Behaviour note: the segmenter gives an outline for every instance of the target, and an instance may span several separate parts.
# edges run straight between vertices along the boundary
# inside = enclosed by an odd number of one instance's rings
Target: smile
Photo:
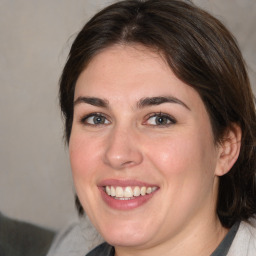
[[[155,199],[157,193],[161,188],[155,184],[151,184],[136,180],[108,179],[105,180],[101,181],[98,185],[102,200],[104,201],[107,206],[115,210],[128,211],[135,209],[142,206],[148,202],[152,200],[153,196]]]
[[[117,187],[111,186],[105,186],[104,189],[107,195],[119,200],[129,200],[134,199],[138,197],[148,195],[152,193],[157,190],[157,187],[153,186],[154,187],[150,187],[142,186],[143,187],[137,186],[133,187],[129,186],[124,187],[118,186]]]

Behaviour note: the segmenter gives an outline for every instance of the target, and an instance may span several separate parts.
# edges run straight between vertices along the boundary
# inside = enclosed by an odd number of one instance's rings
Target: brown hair
[[[110,6],[98,13],[83,27],[72,45],[68,59],[63,71],[60,82],[60,104],[65,120],[66,138],[68,142],[72,128],[74,91],[77,79],[93,57],[102,50],[114,44],[121,44],[138,43],[156,50],[163,54],[170,67],[178,78],[196,90],[201,97],[209,114],[216,143],[221,142],[224,132],[235,123],[239,125],[242,131],[241,148],[238,160],[229,172],[220,178],[217,208],[217,213],[223,225],[229,227],[238,220],[246,220],[256,212],[256,116],[252,93],[243,58],[234,38],[221,22],[188,1],[170,0],[130,0],[121,1]],[[80,213],[83,211],[78,198],[76,202]]]

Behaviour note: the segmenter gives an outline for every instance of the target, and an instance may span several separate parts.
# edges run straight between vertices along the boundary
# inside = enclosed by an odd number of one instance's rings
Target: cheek
[[[183,172],[185,167],[189,168],[193,166],[199,160],[201,153],[201,149],[191,141],[186,141],[185,139],[173,138],[167,138],[147,146],[148,150],[148,155],[150,155],[150,159],[157,165],[160,170],[164,170],[165,172],[176,173]]]
[[[89,175],[93,171],[95,167],[94,166],[99,162],[98,160],[100,152],[99,151],[99,147],[96,142],[92,143],[90,138],[76,134],[72,134],[70,139],[69,146],[69,151],[71,167],[74,178],[78,176],[85,176]]]
[[[154,165],[161,173],[165,179],[172,182],[181,180],[181,182],[191,184],[192,187],[194,183],[199,183],[207,177],[213,176],[216,165],[215,158],[215,148],[211,136],[198,132],[193,132],[191,133],[183,133],[179,136],[169,136],[169,138],[163,138],[153,143],[147,145],[147,153],[148,157]]]
[[[214,179],[215,162],[213,160],[214,151],[211,143],[206,143],[204,138],[203,140],[190,136],[186,137],[184,134],[183,138],[173,138],[170,140],[164,140],[158,143],[151,148],[150,157],[151,161],[161,174],[163,183],[162,183],[165,194],[163,200],[170,202],[172,212],[169,216],[180,216],[180,218],[186,217],[185,215],[192,212],[192,213],[202,206],[211,197],[213,189]],[[169,212],[169,208],[165,211]]]
[[[75,186],[76,192],[83,207],[87,214],[91,215],[90,212],[91,207],[95,207],[92,200],[97,192],[97,188],[95,185],[95,175],[100,169],[98,165],[99,161],[98,159],[99,155],[98,147],[96,143],[92,143],[93,139],[86,136],[80,133],[73,133],[70,138],[69,145],[69,152],[71,168],[72,172],[73,180]]]

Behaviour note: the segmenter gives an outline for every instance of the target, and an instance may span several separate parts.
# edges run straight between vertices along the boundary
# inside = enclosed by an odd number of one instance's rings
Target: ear
[[[218,146],[219,148],[219,154],[217,166],[215,171],[215,175],[220,176],[224,175],[225,174],[230,170],[237,160],[240,152],[241,142],[241,138],[242,134],[240,126],[236,124],[232,124],[226,131],[224,136]]]

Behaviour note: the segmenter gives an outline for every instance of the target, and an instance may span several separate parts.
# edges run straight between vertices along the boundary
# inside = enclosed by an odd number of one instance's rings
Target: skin
[[[216,203],[218,184],[218,176],[225,174],[235,161],[239,153],[239,148],[232,148],[230,140],[220,145],[215,144],[208,114],[199,95],[195,90],[178,79],[160,55],[152,50],[140,45],[115,45],[104,50],[95,56],[79,77],[76,85],[74,99],[75,103],[73,125],[69,144],[70,158],[75,188],[81,203],[92,222],[107,242],[115,246],[116,255],[210,255],[218,245],[228,231],[222,227],[216,213]],[[139,207],[127,210],[115,210],[103,201],[98,185],[106,179],[129,180],[139,181],[157,185],[158,189],[151,199]],[[175,101],[152,105],[139,106],[142,100],[148,97],[172,97]],[[83,97],[95,97],[103,100],[104,104],[79,100]],[[85,118],[92,113],[100,113],[101,124],[94,124],[93,117]],[[155,121],[165,117],[163,124]],[[233,139],[237,138],[235,131],[229,137],[234,133]]]

